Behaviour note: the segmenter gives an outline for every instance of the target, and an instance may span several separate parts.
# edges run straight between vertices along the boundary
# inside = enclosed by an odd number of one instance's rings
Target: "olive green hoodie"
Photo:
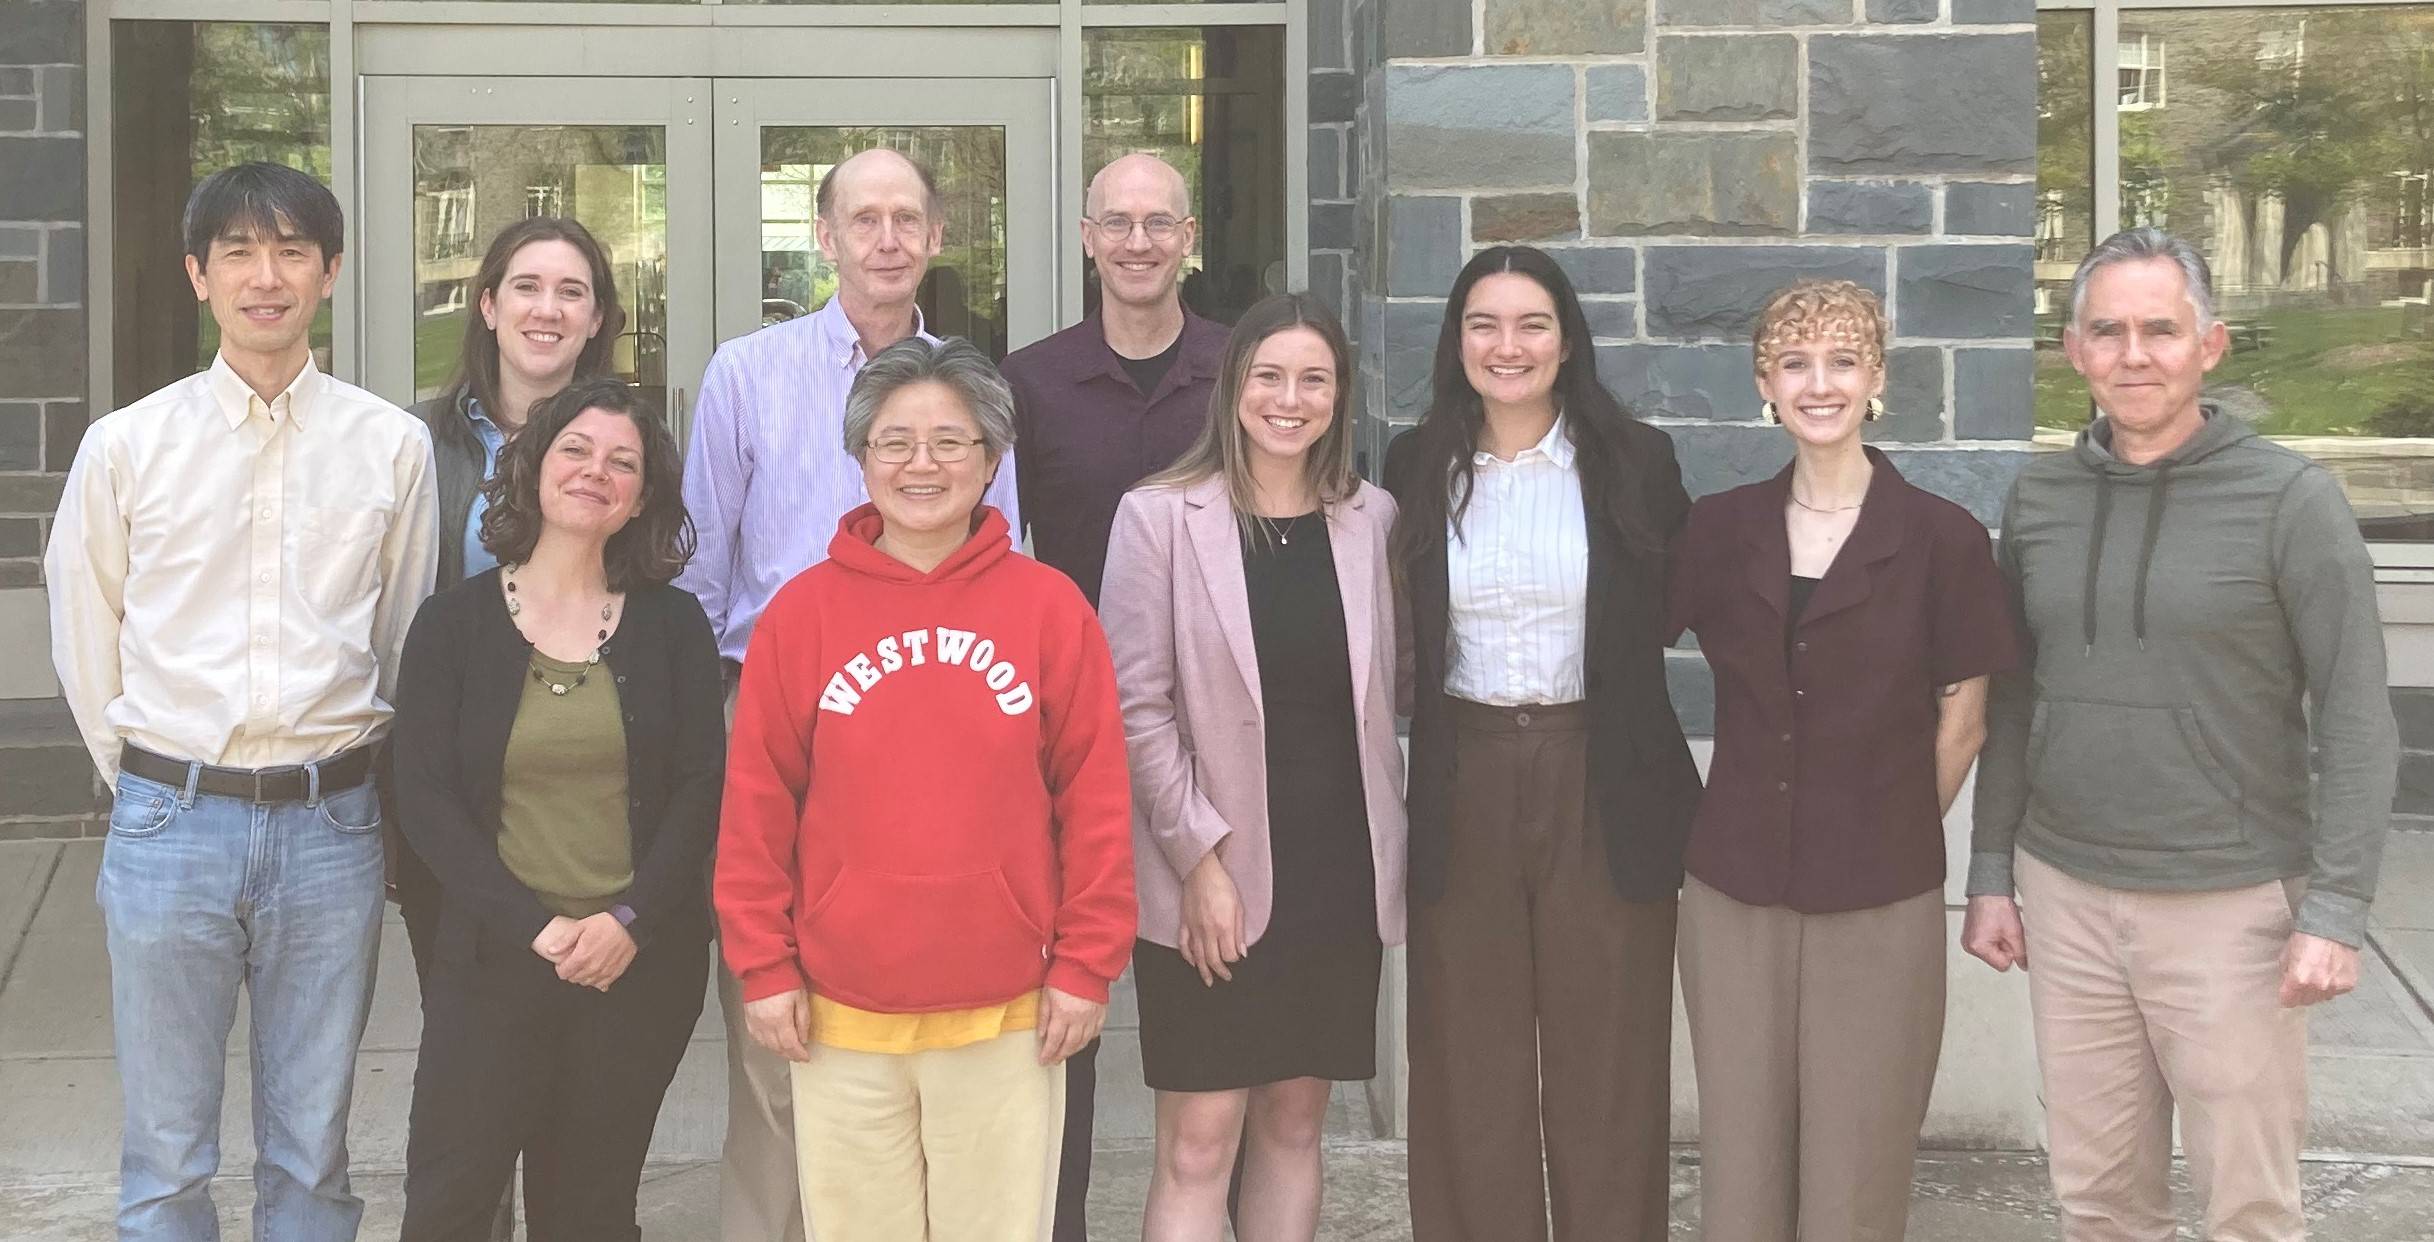
[[[2109,452],[2110,422],[2099,417],[2069,452],[2036,457],[2015,481],[2003,517],[1997,557],[2012,589],[2030,661],[1994,682],[1976,788],[1970,895],[2011,894],[2014,846],[2088,883],[2133,890],[2214,890],[2304,875],[2297,930],[2358,945],[2374,890],[2396,782],[2397,745],[2370,559],[2340,486],[2326,470],[2208,406],[2204,428],[2152,465],[2130,465]],[[2311,741],[2321,770],[2310,787]]]

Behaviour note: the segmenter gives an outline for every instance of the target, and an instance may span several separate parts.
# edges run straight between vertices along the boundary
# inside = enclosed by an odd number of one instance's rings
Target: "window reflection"
[[[331,176],[328,28],[264,23],[124,21],[113,24],[112,104],[113,164],[113,386],[116,399],[126,402],[208,366],[218,347],[217,325],[198,307],[185,273],[181,218],[186,197],[199,179],[232,164],[260,159],[294,166],[326,182]],[[330,305],[323,303],[310,336],[318,366],[330,368],[333,333]]]
[[[1182,295],[1196,313],[1228,324],[1260,296],[1285,289],[1283,34],[1277,27],[1094,29],[1085,33],[1084,163],[1089,173],[1130,151],[1153,151],[1183,173],[1201,232],[1194,253],[1187,258]],[[1096,308],[1095,275],[1085,270],[1086,307]]]
[[[2069,316],[2068,291],[2075,266],[2093,244],[2094,212],[2093,198],[2092,17],[2084,13],[2039,14],[2038,214],[2034,235],[2037,413],[2039,426],[2074,429],[2085,422],[2089,406],[2085,392],[2061,351],[2062,332]]]

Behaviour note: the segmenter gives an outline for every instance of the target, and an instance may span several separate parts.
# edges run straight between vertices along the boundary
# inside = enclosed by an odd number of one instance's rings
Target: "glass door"
[[[711,84],[701,79],[367,77],[364,81],[364,377],[369,388],[402,405],[434,396],[453,376],[478,295],[474,278],[489,243],[503,227],[535,216],[568,216],[585,224],[609,253],[627,319],[612,358],[618,375],[650,393],[683,435],[688,408],[711,349]]]
[[[1056,232],[1050,79],[858,79],[844,80],[720,80],[716,85],[718,336],[722,341],[817,309],[835,293],[835,272],[816,249],[813,221],[817,185],[830,168],[855,152],[884,145],[904,152],[933,172],[946,210],[943,250],[931,263],[919,297],[927,327],[935,335],[968,337],[997,358],[1054,330]]]

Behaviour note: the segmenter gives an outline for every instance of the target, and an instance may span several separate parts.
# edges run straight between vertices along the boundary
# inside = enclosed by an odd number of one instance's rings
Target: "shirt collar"
[[[229,428],[233,430],[245,423],[259,397],[226,361],[224,356],[216,355],[207,376],[212,395]],[[299,424],[309,417],[309,409],[322,387],[322,377],[309,351],[302,369],[286,388],[266,404],[266,412],[274,423],[283,418],[295,418]]]
[[[863,353],[858,333],[844,312],[841,295],[832,295],[824,305],[810,317],[823,342],[826,353],[839,369],[856,370],[870,359]],[[914,308],[913,336],[936,343],[926,330],[926,319],[917,304]]]
[[[1565,470],[1573,469],[1576,452],[1575,447],[1565,431],[1565,416],[1559,413],[1549,430],[1537,443],[1519,453],[1508,463],[1482,449],[1474,453],[1474,466],[1517,466],[1538,459],[1544,459]]]

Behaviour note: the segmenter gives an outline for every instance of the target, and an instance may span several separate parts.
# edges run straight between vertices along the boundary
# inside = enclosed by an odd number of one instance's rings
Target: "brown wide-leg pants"
[[[1870,909],[1824,914],[1746,905],[1692,878],[1685,882],[1681,909],[1680,966],[1699,1091],[1701,1164],[1701,1235],[1710,1242],[1897,1242],[1905,1237],[1916,1148],[1939,1058],[1945,1011],[1945,916],[1940,889]]]
[[[1588,717],[1582,705],[1507,709],[1458,702],[1448,879],[1443,896],[1412,911],[1410,929],[1410,1194],[1414,1242],[1538,1242],[1551,1236],[1559,1242],[1661,1242],[1667,1233],[1672,975],[1676,901],[1626,902],[1615,893],[1602,836],[1584,821]]]

